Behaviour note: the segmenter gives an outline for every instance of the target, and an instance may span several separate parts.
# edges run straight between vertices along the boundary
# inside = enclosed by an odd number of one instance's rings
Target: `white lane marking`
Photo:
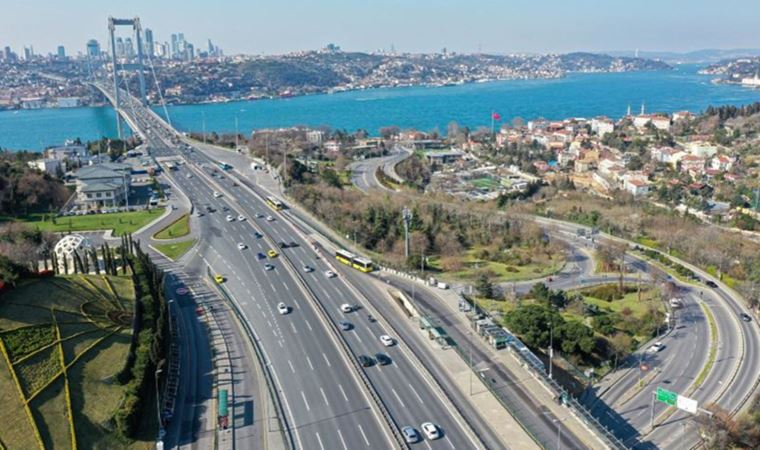
[[[293,365],[291,361],[289,360],[288,359],[288,364],[291,370],[291,372],[295,374],[295,370]]]
[[[307,410],[308,411],[310,411],[310,407],[305,395],[303,391],[301,391],[301,395],[304,403]]]
[[[450,440],[448,436],[449,435],[445,436],[445,439],[449,444],[452,449],[456,450],[456,448]]]
[[[359,430],[365,442],[366,446],[370,447],[370,442],[369,442],[363,429],[361,425],[359,424],[357,424]]]
[[[428,450],[432,450],[432,448],[429,441],[425,441],[426,447],[427,445]]]
[[[318,432],[315,433],[318,442],[321,449],[322,450],[324,450],[324,447],[320,436]]]
[[[320,386],[320,391],[327,406],[331,405],[330,404],[323,389]]]
[[[266,318],[266,314],[262,309],[261,313],[262,317]]]
[[[322,353],[324,359],[328,367],[332,366],[331,365],[325,353]]]
[[[344,450],[348,450],[348,447],[347,447],[344,439],[340,429],[337,429],[338,434],[341,442],[343,446]]]
[[[289,292],[290,290],[287,283],[284,283],[284,285],[285,289]]]
[[[418,393],[412,386],[413,385],[409,384],[408,385],[410,389],[415,395],[420,403],[420,404],[424,404],[424,402]]]
[[[283,341],[281,340],[279,340],[278,343],[282,349],[283,347],[284,349]]]
[[[363,344],[363,342],[361,338],[358,333],[354,333],[356,334],[356,337],[359,341],[360,342]]]
[[[268,323],[269,328],[273,329],[274,327],[273,328],[272,324],[268,319],[267,321],[267,325]]]
[[[341,390],[342,396],[343,396],[345,401],[348,402],[349,400],[341,384],[338,385],[340,392]]]
[[[311,370],[314,370],[314,367],[309,357],[307,356],[306,355],[306,359],[309,365]]]
[[[297,331],[293,323],[291,322],[290,321],[290,326],[293,332],[293,333],[297,334]]]
[[[392,391],[394,395],[400,404],[401,404],[402,408],[405,408],[405,405],[401,398],[393,388],[392,387]]]
[[[310,321],[305,320],[304,322],[305,322],[310,331],[314,331],[313,330],[309,322]]]

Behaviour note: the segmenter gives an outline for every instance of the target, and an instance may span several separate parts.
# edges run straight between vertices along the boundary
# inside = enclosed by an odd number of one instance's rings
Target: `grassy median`
[[[25,223],[29,225],[34,226],[43,231],[58,232],[92,231],[103,230],[112,230],[114,235],[120,236],[126,233],[133,233],[161,216],[165,208],[154,208],[148,210],[78,216],[59,217],[43,214],[31,214],[26,216],[12,217],[6,217],[5,220]]]
[[[189,218],[189,214],[185,214],[161,230],[154,234],[153,238],[159,240],[174,239],[172,238],[184,237],[190,233]]]
[[[191,239],[187,240],[174,243],[160,244],[152,245],[155,249],[163,254],[167,257],[173,260],[176,260],[182,256],[196,243],[197,239]]]

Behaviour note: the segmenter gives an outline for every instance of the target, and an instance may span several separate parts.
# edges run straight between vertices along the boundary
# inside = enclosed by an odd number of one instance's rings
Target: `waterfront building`
[[[59,97],[57,100],[57,106],[60,108],[72,108],[81,106],[81,101],[80,97]]]

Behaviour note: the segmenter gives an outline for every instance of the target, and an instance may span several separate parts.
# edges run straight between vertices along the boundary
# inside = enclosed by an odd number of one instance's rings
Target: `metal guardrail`
[[[267,365],[255,334],[249,323],[245,319],[235,303],[224,287],[215,282],[214,277],[208,265],[206,269],[208,275],[212,282],[228,303],[252,344],[257,359],[265,376],[270,399],[277,409],[277,419],[279,426],[279,430],[288,448],[292,449],[296,449],[291,433],[291,429],[288,425],[284,410],[275,386],[273,377],[268,365]]]

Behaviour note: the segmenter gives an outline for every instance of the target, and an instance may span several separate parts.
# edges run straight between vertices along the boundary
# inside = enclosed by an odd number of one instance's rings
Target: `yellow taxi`
[[[267,252],[268,257],[270,258],[274,258],[278,256],[278,254],[275,250],[271,249]]]
[[[221,275],[220,274],[216,274],[215,276],[214,274],[214,279],[217,284],[220,284],[224,282],[224,277]]]

